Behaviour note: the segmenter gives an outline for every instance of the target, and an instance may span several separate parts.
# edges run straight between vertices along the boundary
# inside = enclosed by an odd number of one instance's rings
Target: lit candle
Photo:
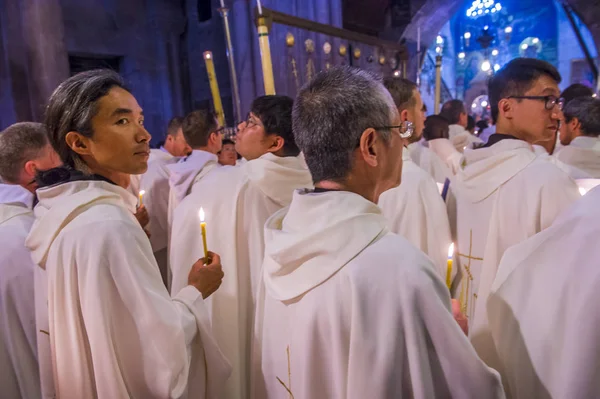
[[[258,13],[262,16],[262,8],[260,0],[257,0]]]
[[[417,36],[417,53],[420,54],[421,48],[421,33],[420,26],[418,27]]]
[[[207,247],[206,230],[205,214],[202,207],[201,206],[199,213],[200,222],[202,239],[204,251],[204,257],[206,262],[208,262],[208,251]]]
[[[205,61],[206,68],[209,81],[209,84],[213,100],[214,107],[217,118],[221,126],[225,126],[225,122],[223,108],[214,65],[213,59],[213,55],[211,51],[205,51],[203,54]]]
[[[453,260],[454,247],[454,243],[452,243],[449,248],[448,253],[447,268],[446,283],[449,290],[451,287],[452,264]]]
[[[142,206],[143,202],[143,197],[145,193],[145,190],[141,190],[140,192],[139,190],[139,206]]]

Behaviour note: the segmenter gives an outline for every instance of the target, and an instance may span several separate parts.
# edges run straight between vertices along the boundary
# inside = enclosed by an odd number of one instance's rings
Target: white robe
[[[451,181],[448,202],[450,221],[457,252],[455,265],[460,271],[459,281],[455,284],[454,297],[459,299],[470,320],[470,338],[482,359],[493,366],[495,361],[490,343],[485,302],[495,277],[500,259],[507,248],[521,242],[548,227],[563,210],[580,197],[578,188],[574,181],[545,157],[536,157],[530,144],[520,140],[506,139],[486,148],[465,151],[466,167]]]
[[[483,144],[483,141],[468,131],[462,126],[457,124],[453,124],[449,126],[449,138],[451,142],[455,148],[458,152],[463,153],[466,148],[472,149],[474,145]]]
[[[302,157],[278,157],[269,153],[245,163],[239,167],[223,167],[201,180],[197,187],[181,204],[175,211],[170,251],[170,263],[173,271],[172,294],[176,293],[188,279],[185,265],[203,256],[203,250],[198,215],[199,208],[203,206],[206,216],[208,248],[220,255],[226,276],[221,287],[210,299],[213,328],[217,339],[227,358],[232,362],[233,372],[224,397],[235,399],[245,398],[249,388],[249,361],[251,326],[254,309],[254,294],[264,253],[263,229],[265,222],[271,214],[290,203],[294,189],[312,186],[312,179]]]
[[[47,270],[49,331],[57,396],[67,398],[216,398],[229,374],[230,368],[212,337],[206,305],[200,293],[193,287],[187,287],[171,298],[163,284],[147,237],[133,215],[137,199],[122,188],[103,181],[74,181],[38,190],[39,203],[35,209],[36,220],[25,244],[31,249],[33,260]]]
[[[154,255],[164,281],[167,282],[167,269],[168,265],[167,258],[168,234],[168,210],[169,194],[170,190],[169,185],[169,177],[168,166],[177,162],[180,158],[172,157],[168,158],[163,156],[148,164],[148,170],[141,176],[140,189],[145,191],[143,198],[143,202],[148,212],[149,218],[149,225],[146,227],[150,234],[150,241]]]
[[[495,398],[504,396],[498,374],[479,359],[450,312],[450,297],[443,281],[435,272],[430,260],[404,239],[387,231],[386,222],[376,205],[354,193],[346,192],[306,193],[296,191],[290,208],[279,211],[270,218],[265,228],[265,254],[263,277],[257,305],[253,366],[253,398],[288,398],[288,388],[296,399],[331,398]]]
[[[592,137],[582,136],[580,137],[576,137],[569,145],[562,148],[555,155],[557,159],[566,164],[584,172],[587,173],[589,178],[600,178],[600,137]]]
[[[403,237],[430,257],[442,279],[446,280],[448,250],[452,241],[446,207],[435,182],[429,174],[421,169],[411,160],[407,148],[403,152],[403,166],[400,186],[384,192],[380,197],[378,204],[387,220],[391,231]],[[457,274],[453,270],[453,275]]]
[[[457,151],[448,139],[435,139],[433,140],[412,144],[409,147],[411,155],[411,159],[422,169],[429,173],[437,183],[444,184],[446,180],[455,175],[460,168],[462,154]]]
[[[34,221],[32,210],[33,195],[29,191],[17,185],[0,184],[0,396],[4,398],[16,398],[33,399],[41,397],[40,378],[37,357],[36,319],[35,308],[34,271],[36,267],[32,261],[30,253],[25,246],[25,240]]]
[[[587,194],[559,217],[550,227],[526,241],[507,250],[502,260],[487,303],[490,327],[496,349],[500,359],[503,382],[513,398],[556,398],[583,399],[600,397],[600,380],[597,375],[600,368],[600,314],[596,308],[600,300],[600,276],[599,271],[600,247],[597,242],[600,235],[600,188],[596,188]]]
[[[163,148],[159,149],[150,149],[150,155],[148,161],[148,166],[149,166],[157,161],[162,162],[160,163],[171,161],[174,157],[168,151]],[[130,192],[137,197],[139,195],[139,191],[142,189],[142,185],[141,181],[143,177],[143,173],[139,175],[130,175],[130,184],[127,189]]]

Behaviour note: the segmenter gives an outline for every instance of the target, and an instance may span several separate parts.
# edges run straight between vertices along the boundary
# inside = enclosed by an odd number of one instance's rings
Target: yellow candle
[[[451,287],[452,281],[451,282],[452,274],[452,267],[454,248],[454,243],[452,243],[449,248],[448,253],[447,267],[446,282],[448,288],[450,291]]]
[[[273,73],[273,69],[270,49],[269,34],[266,20],[264,16],[262,16],[262,12],[259,11],[258,26],[257,28],[258,32],[261,61],[263,76],[263,80],[265,92],[266,95],[275,95],[275,89]]]
[[[207,71],[208,78],[214,105],[216,115],[219,122],[221,126],[225,126],[225,122],[223,108],[214,65],[212,52],[206,50],[203,54]]]
[[[141,190],[140,192],[139,190],[139,206],[142,206],[143,202],[143,197],[145,193],[145,190]]]
[[[204,214],[203,208],[200,208],[199,214],[201,230],[202,239],[204,251],[204,257],[206,262],[208,263],[208,251],[207,247],[206,230],[206,222],[204,221],[205,217],[205,212]]]

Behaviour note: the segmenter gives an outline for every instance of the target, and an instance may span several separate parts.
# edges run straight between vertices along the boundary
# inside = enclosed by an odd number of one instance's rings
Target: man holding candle
[[[289,207],[275,213],[265,225],[265,254],[262,279],[256,306],[252,391],[254,399],[286,397],[290,391],[296,399],[321,398],[374,398],[414,397],[503,398],[499,376],[479,359],[452,316],[448,291],[436,267],[424,254],[402,237],[388,231],[387,222],[376,203],[383,192],[399,185],[402,173],[402,153],[406,142],[401,136],[403,124],[393,99],[379,80],[367,72],[347,67],[337,67],[320,73],[299,92],[293,111],[294,135],[312,174],[316,189],[296,191]]]
[[[493,367],[497,365],[497,357],[488,328],[486,303],[489,291],[494,281],[500,260],[506,249],[547,228],[562,211],[581,196],[573,180],[546,157],[536,157],[532,146],[555,136],[561,114],[561,102],[558,84],[561,79],[557,70],[547,62],[535,59],[519,58],[510,62],[488,82],[492,116],[496,121],[496,131],[483,147],[465,152],[463,160],[465,165],[452,181],[448,198],[449,213],[457,254],[454,267],[459,270],[460,281],[454,293],[469,317],[471,341],[482,358]]]
[[[172,293],[177,293],[185,283],[185,271],[180,265],[202,256],[201,226],[197,217],[200,207],[204,210],[208,245],[211,250],[220,254],[228,277],[218,293],[211,298],[213,327],[220,346],[233,366],[233,374],[228,383],[225,397],[235,399],[246,398],[249,391],[250,336],[254,307],[254,299],[264,252],[263,228],[265,222],[271,214],[290,204],[294,189],[312,186],[311,177],[292,135],[291,114],[293,101],[289,96],[261,96],[254,100],[247,121],[239,123],[236,144],[237,151],[248,161],[239,167],[225,167],[217,169],[199,182],[191,193],[176,210],[173,223],[170,256],[173,274]]]
[[[204,267],[205,259],[190,263],[187,286],[171,297],[162,282],[149,241],[132,214],[138,199],[127,191],[131,174],[141,174],[147,170],[150,136],[143,126],[143,111],[117,74],[105,69],[77,74],[60,84],[49,100],[45,120],[51,143],[65,165],[40,174],[39,202],[35,209],[36,220],[26,241],[34,262],[47,271],[48,292],[49,333],[57,398],[168,398],[216,398],[231,369],[212,337],[205,299],[219,287],[223,276],[218,255],[211,254],[211,262]]]
[[[412,161],[408,150],[405,146],[402,153],[402,184],[383,193],[380,198],[378,204],[382,210],[383,214],[388,220],[390,230],[406,239],[430,257],[433,261],[442,278],[446,278],[446,265],[448,246],[451,241],[450,230],[446,208],[435,182],[431,176]],[[403,124],[411,123],[412,134],[407,141],[411,143],[416,143],[421,139],[424,123],[423,105],[421,97],[415,84],[408,80],[401,78],[388,78],[383,81],[394,101]]]

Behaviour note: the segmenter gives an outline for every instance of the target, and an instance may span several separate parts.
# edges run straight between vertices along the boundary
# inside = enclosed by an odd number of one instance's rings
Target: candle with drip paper
[[[203,244],[205,261],[208,263],[209,262],[208,255],[207,243],[206,234],[206,229],[205,214],[202,207],[201,206],[199,213],[202,240]]]
[[[143,197],[145,193],[145,190],[141,190],[138,195],[139,199],[139,206],[142,206],[143,202]]]
[[[213,55],[211,51],[205,51],[203,54],[205,61],[206,68],[209,81],[210,88],[213,99],[214,108],[218,121],[221,126],[225,126],[225,121],[222,103],[217,80],[213,59]]]
[[[452,270],[452,266],[454,250],[454,243],[452,243],[449,248],[448,252],[447,269],[446,280],[446,284],[449,290],[450,290],[451,286]]]

